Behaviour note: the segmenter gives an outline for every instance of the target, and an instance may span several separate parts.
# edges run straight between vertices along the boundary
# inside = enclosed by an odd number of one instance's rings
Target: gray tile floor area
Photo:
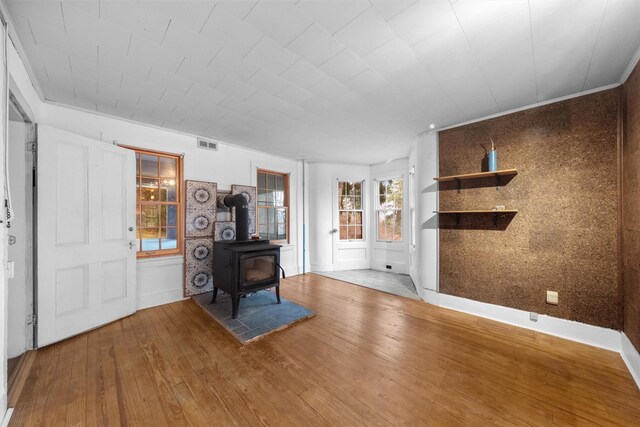
[[[262,336],[284,328],[303,319],[313,317],[316,313],[281,297],[281,304],[276,304],[276,297],[274,292],[262,290],[241,299],[238,316],[235,320],[231,318],[231,303],[230,296],[219,291],[215,305],[211,304],[212,292],[205,293],[193,296],[193,299],[226,329],[232,333],[238,340],[244,344],[255,340]]]
[[[314,272],[317,274],[377,290],[409,298],[420,300],[413,282],[409,275],[389,273],[387,272],[366,269],[364,270],[349,270],[325,272]]]

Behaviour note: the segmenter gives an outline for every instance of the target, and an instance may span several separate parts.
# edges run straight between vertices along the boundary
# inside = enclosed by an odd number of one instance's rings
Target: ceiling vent
[[[217,151],[218,149],[218,144],[215,142],[209,141],[202,139],[198,139],[197,143],[199,148],[207,149]]]

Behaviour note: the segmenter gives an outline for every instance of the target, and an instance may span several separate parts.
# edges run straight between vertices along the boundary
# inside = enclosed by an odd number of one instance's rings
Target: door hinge
[[[34,152],[36,152],[37,148],[37,146],[36,142],[31,142],[27,143],[27,151]]]
[[[26,325],[33,325],[37,324],[37,315],[35,314],[29,314],[31,315],[26,315]]]

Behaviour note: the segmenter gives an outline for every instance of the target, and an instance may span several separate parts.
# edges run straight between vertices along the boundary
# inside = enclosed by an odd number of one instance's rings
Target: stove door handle
[[[285,279],[286,279],[286,275],[284,270],[282,266],[279,264],[277,264],[277,267],[281,270],[282,274],[282,278]]]

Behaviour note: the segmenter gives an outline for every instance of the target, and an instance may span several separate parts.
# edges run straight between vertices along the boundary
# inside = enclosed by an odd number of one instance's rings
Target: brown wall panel
[[[623,207],[623,259],[624,281],[624,332],[640,352],[640,73],[638,65],[623,87],[623,189],[622,193]]]
[[[490,137],[496,142],[499,156],[499,169],[516,168],[520,172],[509,183],[475,182],[464,184],[459,191],[455,185],[440,185],[440,210],[489,209],[496,205],[505,205],[507,209],[518,209],[519,213],[511,218],[499,219],[495,225],[492,216],[461,215],[459,221],[453,216],[440,215],[440,291],[444,293],[615,329],[622,329],[622,279],[619,266],[618,175],[618,116],[621,90],[612,89],[440,132],[440,176],[481,171],[484,147],[490,147]],[[545,304],[546,290],[559,291],[558,306]]]

